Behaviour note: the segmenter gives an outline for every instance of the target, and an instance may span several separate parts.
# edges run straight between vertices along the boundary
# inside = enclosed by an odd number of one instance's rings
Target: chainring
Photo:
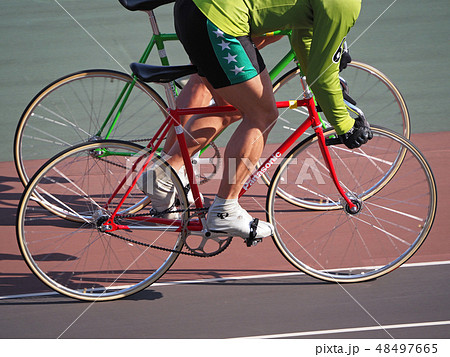
[[[197,256],[207,257],[211,257],[216,255],[224,251],[231,243],[232,237],[228,237],[224,238],[220,237],[210,237],[191,235],[186,238],[185,245],[186,248]]]

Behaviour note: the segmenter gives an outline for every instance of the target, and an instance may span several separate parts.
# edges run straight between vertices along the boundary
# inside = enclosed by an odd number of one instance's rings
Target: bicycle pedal
[[[255,246],[259,243],[262,242],[263,239],[261,238],[255,238],[253,239],[245,239],[244,242],[246,243],[247,247],[250,247]]]
[[[254,246],[262,240],[260,238],[256,238],[256,232],[259,221],[258,217],[257,219],[256,217],[252,222],[250,226],[250,232],[249,237],[245,239],[245,244],[246,242],[247,247]]]

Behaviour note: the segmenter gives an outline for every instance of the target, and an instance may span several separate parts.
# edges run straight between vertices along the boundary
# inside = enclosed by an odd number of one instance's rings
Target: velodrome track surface
[[[297,273],[278,252],[270,240],[248,249],[238,239],[220,256],[208,259],[181,257],[159,283],[138,294],[120,301],[95,304],[81,303],[52,293],[33,276],[22,260],[15,241],[14,220],[17,204],[23,189],[16,176],[10,155],[13,132],[19,116],[28,101],[41,87],[60,75],[84,68],[111,67],[111,60],[104,57],[104,52],[54,1],[20,1],[21,7],[3,2],[0,6],[3,32],[10,35],[2,37],[1,72],[2,124],[5,128],[0,135],[3,161],[0,165],[0,240],[0,338],[219,338],[255,336],[309,338],[450,338],[449,283],[450,264],[449,221],[448,217],[450,190],[448,166],[450,156],[448,124],[448,74],[442,70],[448,65],[448,48],[439,43],[448,36],[448,5],[446,0],[434,1],[432,7],[416,0],[381,1],[368,4],[353,38],[368,28],[366,36],[354,46],[358,58],[375,65],[389,75],[400,88],[407,101],[413,121],[413,140],[424,153],[434,172],[438,186],[438,211],[435,224],[425,243],[407,265],[380,279],[363,284],[339,285],[325,283]],[[145,24],[145,17],[124,12],[116,2],[108,9],[109,2],[97,0],[84,5],[85,11],[75,1],[59,1],[105,48],[118,50],[112,54],[123,64],[131,62],[142,47],[144,32],[135,34],[135,15]],[[264,186],[257,186],[252,193],[259,202],[264,203]],[[170,22],[170,12],[163,12],[163,18]],[[388,9],[379,20],[370,26],[384,10]]]
[[[360,284],[337,285],[322,282],[300,274],[286,262],[269,238],[255,247],[247,248],[240,239],[235,239],[227,250],[216,257],[207,259],[181,256],[174,265],[156,284],[133,296],[116,302],[91,304],[78,302],[52,292],[32,275],[22,260],[15,241],[14,218],[22,187],[17,180],[11,162],[1,163],[2,177],[0,200],[2,239],[0,284],[1,290],[0,302],[1,322],[9,328],[1,330],[1,337],[18,338],[162,338],[218,338],[260,336],[270,337],[351,338],[448,338],[450,330],[450,315],[448,309],[449,288],[447,283],[450,270],[450,249],[447,233],[450,227],[447,213],[450,208],[449,201],[444,198],[449,196],[448,173],[446,164],[450,149],[434,144],[450,140],[450,132],[440,133],[417,134],[413,139],[424,153],[434,171],[440,197],[435,225],[424,244],[407,265],[380,279]],[[263,218],[265,185],[254,186],[242,203],[255,215]],[[216,186],[213,182],[205,190],[212,197]],[[46,329],[38,328],[45,323]]]

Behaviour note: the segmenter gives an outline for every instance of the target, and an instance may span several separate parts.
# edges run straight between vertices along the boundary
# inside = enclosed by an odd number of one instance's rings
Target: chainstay
[[[103,232],[116,238],[123,240],[127,242],[143,246],[150,248],[168,252],[191,256],[206,258],[215,256],[221,253],[221,251],[217,251],[217,252],[205,255],[200,254],[193,252],[188,252],[180,250],[177,250],[169,248],[151,244],[142,242],[129,238],[110,232]],[[117,218],[127,218],[148,216],[148,213],[144,213],[140,214],[133,214],[121,215]],[[196,212],[205,212],[209,208],[203,208],[199,209],[195,209],[189,210],[191,212],[195,211]],[[184,213],[184,210],[175,210],[169,212],[173,213]],[[165,212],[160,213],[164,214]]]
[[[168,252],[181,254],[184,255],[200,257],[208,257],[206,256],[200,255],[195,253],[187,252],[179,250],[176,250],[168,248],[141,242],[110,232],[103,232],[105,233],[116,238],[118,238],[127,242],[143,246],[150,248]]]

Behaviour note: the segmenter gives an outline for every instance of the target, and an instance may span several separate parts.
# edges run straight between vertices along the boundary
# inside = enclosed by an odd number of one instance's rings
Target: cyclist
[[[269,132],[278,115],[270,78],[261,56],[250,37],[281,29],[292,29],[292,45],[320,106],[328,120],[335,128],[342,142],[349,148],[359,147],[373,136],[365,119],[355,120],[350,117],[344,104],[339,79],[339,64],[345,38],[359,15],[361,0],[177,0],[174,10],[176,32],[192,63],[196,65],[203,82],[211,93],[217,105],[231,104],[237,108],[242,120],[226,146],[224,158],[224,172],[216,197],[207,214],[207,225],[209,230],[231,236],[262,238],[273,234],[273,227],[267,222],[255,220],[238,202],[238,195],[249,172],[248,161],[254,166],[260,157]],[[228,116],[210,114],[191,118],[185,127],[188,149],[191,156],[205,146],[233,120]],[[158,211],[170,207],[174,200],[173,188],[161,172],[154,170],[152,204]],[[175,143],[168,153],[167,161],[183,178],[183,163],[179,147]]]
[[[197,73],[190,76],[188,81],[176,99],[176,107],[181,108],[204,107],[211,103],[212,98],[212,94],[203,82],[201,78]],[[271,36],[260,36],[252,37],[252,41],[256,47],[260,50],[268,45],[281,39],[284,35],[273,35]],[[168,152],[175,142],[175,133],[173,129],[169,133],[164,146],[164,152]],[[192,115],[180,116],[180,124],[184,127],[192,116]],[[241,119],[239,115],[229,116],[229,122],[231,123]],[[350,62],[351,58],[347,60]]]

